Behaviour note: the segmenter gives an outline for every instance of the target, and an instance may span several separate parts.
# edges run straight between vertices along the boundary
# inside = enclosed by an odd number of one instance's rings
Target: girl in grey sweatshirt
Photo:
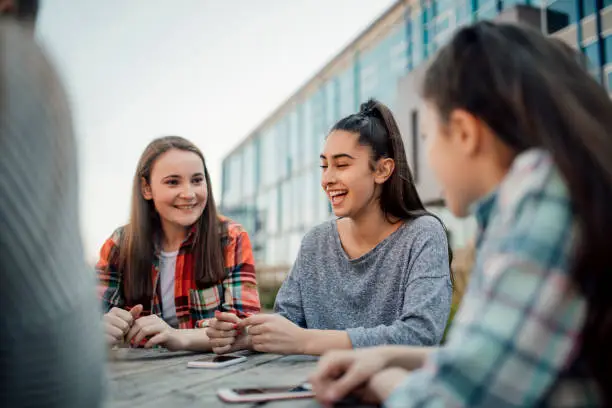
[[[232,340],[225,329],[228,322],[236,323],[236,337],[246,336],[247,341],[234,342],[234,344],[248,344],[253,350],[286,354],[321,354],[330,349],[344,349],[389,344],[433,346],[441,341],[450,311],[452,292],[448,241],[443,224],[436,218],[426,212],[416,190],[408,165],[399,129],[390,110],[378,101],[372,100],[362,105],[360,111],[341,120],[332,128],[320,157],[322,170],[321,185],[327,194],[337,219],[321,224],[306,234],[294,265],[277,296],[274,315],[255,315],[240,321],[234,317],[219,316],[211,325],[208,335],[222,343]],[[223,353],[233,348],[218,348]]]

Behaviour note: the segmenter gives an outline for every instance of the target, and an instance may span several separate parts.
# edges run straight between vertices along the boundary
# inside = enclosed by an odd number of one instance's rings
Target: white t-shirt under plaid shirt
[[[586,407],[598,405],[599,393],[592,379],[585,375],[582,361],[576,359],[578,339],[586,314],[586,299],[573,289],[569,274],[577,236],[576,220],[572,212],[567,186],[549,154],[535,149],[523,153],[516,158],[509,173],[496,191],[475,205],[474,212],[479,225],[476,261],[469,286],[450,332],[447,344],[431,354],[424,368],[413,372],[385,403],[385,407],[493,407],[498,408],[523,406]]]

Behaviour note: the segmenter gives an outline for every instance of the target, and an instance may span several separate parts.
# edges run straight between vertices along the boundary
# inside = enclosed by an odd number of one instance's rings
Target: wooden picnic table
[[[199,358],[201,354],[186,352],[171,352],[161,349],[120,348],[110,351],[108,367],[107,408],[160,408],[231,407],[242,408],[251,407],[280,408],[284,407],[307,408],[321,407],[314,399],[309,399],[268,402],[264,404],[250,403],[245,404],[225,403],[217,398],[217,390],[221,388],[235,388],[275,386],[296,386],[304,382],[315,367],[316,358],[307,356],[284,356],[272,354],[248,353],[236,353],[247,355],[248,361],[219,369],[201,369],[187,368],[187,362]]]

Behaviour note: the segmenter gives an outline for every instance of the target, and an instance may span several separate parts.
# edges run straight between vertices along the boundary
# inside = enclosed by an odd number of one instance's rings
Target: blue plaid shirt
[[[476,260],[470,283],[450,332],[447,344],[433,352],[423,368],[411,373],[404,383],[399,386],[385,403],[385,407],[493,407],[498,408],[524,406],[577,407],[598,406],[599,393],[592,379],[585,375],[580,360],[575,358],[579,343],[579,336],[586,314],[586,301],[571,285],[569,270],[577,236],[576,220],[572,212],[568,188],[548,153],[535,149],[523,153],[516,158],[511,170],[496,191],[475,205],[474,212],[479,226]]]

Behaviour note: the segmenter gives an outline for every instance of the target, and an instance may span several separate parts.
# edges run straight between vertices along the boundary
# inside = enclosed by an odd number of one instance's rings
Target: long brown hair
[[[161,223],[153,202],[144,198],[142,194],[141,183],[143,179],[150,183],[151,171],[158,157],[172,149],[192,152],[198,155],[202,160],[207,188],[208,199],[202,215],[195,224],[195,231],[192,242],[195,281],[198,288],[208,287],[222,280],[225,276],[224,263],[223,240],[226,235],[225,226],[219,219],[214,199],[209,175],[203,154],[193,143],[181,137],[175,136],[167,136],[153,140],[145,149],[138,162],[136,172],[133,179],[130,220],[124,228],[115,254],[119,271],[123,278],[123,291],[128,307],[138,304],[149,305],[153,294],[151,274],[155,248],[155,239],[161,232]]]
[[[567,183],[580,234],[571,266],[570,275],[575,285],[587,301],[587,316],[582,332],[579,358],[586,363],[589,372],[599,384],[606,406],[612,405],[612,388],[608,387],[612,373],[612,259],[609,246],[612,223],[612,212],[609,207],[612,201],[612,102],[606,91],[589,74],[577,53],[534,29],[511,24],[480,22],[458,31],[448,45],[442,48],[430,66],[424,79],[423,96],[437,107],[444,122],[455,108],[466,110],[487,124],[499,139],[519,152],[536,147],[543,148],[550,153]]]

